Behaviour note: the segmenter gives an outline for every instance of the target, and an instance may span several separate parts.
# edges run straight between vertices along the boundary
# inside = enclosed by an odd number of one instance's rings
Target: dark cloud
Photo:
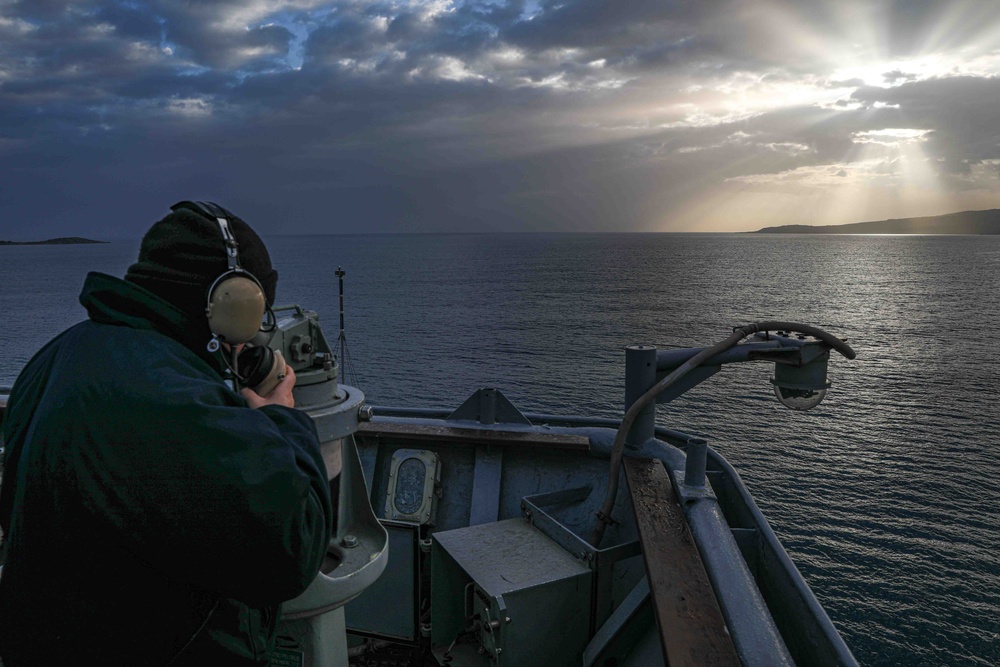
[[[401,2],[227,0],[208,3],[25,0],[0,4],[0,157],[7,165],[0,195],[0,237],[24,235],[20,221],[33,216],[39,233],[55,236],[97,225],[108,234],[136,235],[175,198],[210,197],[255,214],[267,232],[505,229],[669,229],[674,212],[729,186],[818,169],[847,183],[862,156],[889,171],[899,165],[888,146],[858,140],[864,133],[910,129],[947,187],[991,187],[1000,150],[995,110],[1000,99],[990,38],[1000,25],[1000,5],[974,2],[703,2],[683,1]],[[138,215],[107,219],[97,213],[110,201]],[[951,65],[926,73],[936,58]]]
[[[145,6],[137,3],[122,3],[106,4],[95,9],[95,16],[99,22],[106,23],[114,26],[117,33],[121,36],[151,44],[158,44],[163,35],[164,27],[163,22],[154,14],[146,11]]]
[[[570,47],[584,48],[616,46],[635,47],[636,37],[648,42],[650,33],[659,32],[662,39],[678,38],[688,34],[685,26],[687,15],[682,6],[687,3],[670,2],[665,0],[636,0],[629,2],[607,2],[603,0],[584,0],[577,2],[556,1],[540,2],[539,13],[530,20],[513,22],[503,32],[504,38],[520,45],[537,48]]]
[[[365,21],[355,17],[348,17],[338,21],[335,25],[318,28],[310,36],[305,51],[306,59],[311,62],[325,63],[347,57],[364,57],[380,51],[378,42],[382,41],[375,26],[369,21]]]

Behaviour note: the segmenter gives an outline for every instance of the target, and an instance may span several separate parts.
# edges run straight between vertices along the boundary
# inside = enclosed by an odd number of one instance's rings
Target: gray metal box
[[[432,642],[435,647],[447,647],[469,626],[478,620],[477,637],[485,655],[453,651],[453,667],[496,664],[523,667],[579,666],[588,638],[591,605],[592,571],[524,519],[517,518],[436,533],[432,547]]]

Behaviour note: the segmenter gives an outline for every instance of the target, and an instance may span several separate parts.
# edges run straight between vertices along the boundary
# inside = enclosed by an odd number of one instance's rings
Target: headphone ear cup
[[[244,275],[236,275],[225,277],[216,284],[209,295],[206,310],[206,314],[211,332],[230,345],[245,343],[252,339],[260,329],[266,306],[265,296],[259,284]]]

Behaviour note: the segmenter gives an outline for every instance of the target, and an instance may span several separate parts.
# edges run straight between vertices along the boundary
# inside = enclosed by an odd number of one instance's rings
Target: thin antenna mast
[[[341,384],[345,384],[346,362],[345,350],[346,346],[346,339],[344,313],[344,277],[347,273],[339,266],[335,273],[338,278],[339,288],[340,324],[339,340],[340,344],[340,358]]]

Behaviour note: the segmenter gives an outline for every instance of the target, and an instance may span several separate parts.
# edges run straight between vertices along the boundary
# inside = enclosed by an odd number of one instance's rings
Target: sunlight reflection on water
[[[454,408],[480,386],[498,386],[521,410],[616,417],[621,415],[623,354],[625,344],[704,346],[726,337],[732,326],[770,318],[812,323],[849,338],[859,353],[854,363],[835,357],[829,370],[834,384],[824,403],[811,413],[792,413],[775,403],[765,365],[733,367],[660,411],[658,423],[705,435],[735,466],[860,662],[866,665],[1000,664],[1000,556],[1000,493],[997,392],[1000,365],[982,343],[987,333],[1000,328],[1000,237],[908,237],[728,235],[512,235],[498,236],[281,237],[268,239],[280,275],[279,302],[295,301],[320,313],[332,341],[337,321],[336,267],[346,268],[347,329],[357,382],[372,403]],[[8,325],[0,329],[0,384],[10,384],[35,349],[84,315],[76,300],[86,270],[122,275],[135,255],[138,241],[96,246],[0,247],[0,302]]]

